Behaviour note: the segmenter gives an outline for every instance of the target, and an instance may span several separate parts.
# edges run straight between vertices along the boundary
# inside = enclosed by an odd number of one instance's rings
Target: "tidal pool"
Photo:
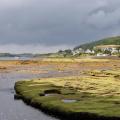
[[[77,102],[77,100],[69,99],[63,99],[62,102],[67,103],[72,103]]]

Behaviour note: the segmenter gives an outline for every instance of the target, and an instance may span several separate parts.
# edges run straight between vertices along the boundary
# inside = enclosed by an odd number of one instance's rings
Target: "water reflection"
[[[31,107],[26,105],[21,101],[14,101],[14,83],[19,80],[26,79],[30,79],[38,77],[41,77],[41,75],[37,75],[37,76],[35,75],[22,73],[12,72],[10,73],[0,73],[0,120],[58,120],[56,119],[51,117]]]

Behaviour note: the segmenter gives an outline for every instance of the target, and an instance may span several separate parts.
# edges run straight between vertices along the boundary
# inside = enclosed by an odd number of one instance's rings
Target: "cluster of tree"
[[[66,49],[68,50],[59,50],[58,53],[59,55],[63,55],[64,57],[68,56],[72,56],[73,54],[71,49]]]

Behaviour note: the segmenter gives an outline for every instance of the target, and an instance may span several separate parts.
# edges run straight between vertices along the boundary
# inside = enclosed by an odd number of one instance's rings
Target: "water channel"
[[[38,77],[44,77],[40,75],[35,76],[37,75],[31,74],[20,73],[13,71],[11,72],[7,72],[3,73],[5,72],[0,73],[0,120],[56,120],[58,119],[49,116],[40,111],[35,109],[31,107],[26,105],[25,103],[20,100],[19,101],[15,100],[14,99],[14,83],[19,80],[26,79],[30,79]]]

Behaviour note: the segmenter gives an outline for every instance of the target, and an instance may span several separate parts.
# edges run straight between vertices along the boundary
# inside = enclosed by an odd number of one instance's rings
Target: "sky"
[[[74,47],[84,43],[112,36],[120,35],[120,0],[0,0],[0,52],[24,53],[44,53],[53,52],[57,51],[61,49],[65,49],[74,48]]]

